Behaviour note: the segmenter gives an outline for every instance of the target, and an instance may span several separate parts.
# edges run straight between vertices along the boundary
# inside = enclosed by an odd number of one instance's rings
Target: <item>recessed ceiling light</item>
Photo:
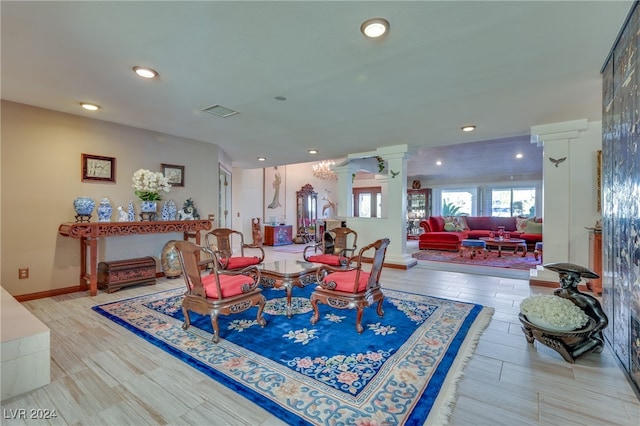
[[[98,105],[90,103],[85,102],[81,102],[80,104],[82,108],[86,109],[84,110],[95,111],[101,108]]]
[[[265,157],[264,157],[257,157],[257,160],[262,162],[267,160],[266,159]]]
[[[440,166],[441,164],[442,166],[442,163],[439,159],[437,162],[436,160],[436,165]]]
[[[274,97],[275,100],[282,101],[286,101],[287,99],[286,97],[282,96],[278,96]]]
[[[307,152],[309,152],[309,154],[318,154],[318,150],[316,149],[311,149]]]
[[[471,132],[475,130],[477,126],[473,125],[462,126],[461,130],[465,132]]]
[[[372,18],[363,22],[360,29],[362,33],[366,36],[370,38],[378,38],[387,33],[390,26],[389,22],[383,18]]]
[[[521,153],[519,153],[514,156],[518,159],[521,159],[525,156]]]
[[[134,72],[139,76],[143,78],[152,79],[150,78],[154,78],[159,75],[156,71],[150,68],[144,67],[137,66],[133,67]]]

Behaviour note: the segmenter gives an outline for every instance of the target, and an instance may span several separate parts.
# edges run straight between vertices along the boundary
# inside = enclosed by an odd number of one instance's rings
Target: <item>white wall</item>
[[[602,149],[602,121],[594,121],[588,123],[588,129],[581,133],[579,139],[569,140],[570,176],[570,198],[569,207],[570,211],[569,250],[569,262],[577,264],[585,267],[589,267],[589,231],[584,227],[593,227],[595,222],[601,218],[601,214],[597,210],[596,174],[597,168],[597,151]],[[546,191],[553,189],[554,182],[545,182]]]
[[[79,196],[88,196],[98,201],[107,196],[113,205],[127,205],[130,200],[136,201],[131,178],[140,167],[160,172],[162,163],[185,165],[185,187],[173,188],[164,200],[173,199],[180,208],[187,198],[193,198],[202,218],[217,211],[218,181],[218,149],[216,145],[44,109],[2,100],[1,210],[2,240],[2,286],[14,296],[79,286],[80,264],[79,240],[57,235],[60,223],[76,221],[72,201]],[[144,256],[158,256],[167,240],[183,237],[174,233],[102,239],[99,245],[99,261]],[[114,157],[116,161],[116,183],[81,182],[81,153]],[[29,267],[29,279],[18,280],[18,268]],[[95,212],[92,221],[98,221]]]
[[[243,212],[242,217],[239,224],[234,223],[234,229],[239,230],[244,234],[246,242],[252,242],[251,218],[260,217],[264,224],[264,192],[263,169],[233,169],[234,199],[238,199],[240,204],[234,204],[234,212]],[[323,206],[321,199],[328,189],[334,195],[337,190],[337,182],[323,180],[313,176],[312,167],[317,162],[308,162],[284,166],[286,173],[284,189],[285,215],[286,224],[293,226],[292,231],[295,237],[297,232],[296,219],[297,215],[296,208],[296,192],[309,183],[318,194],[318,208],[320,212]]]

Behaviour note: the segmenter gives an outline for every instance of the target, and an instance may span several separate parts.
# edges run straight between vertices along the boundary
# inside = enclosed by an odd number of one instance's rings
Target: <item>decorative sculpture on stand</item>
[[[325,203],[322,208],[322,216],[325,217],[334,217],[337,213],[337,203],[335,203],[331,200],[330,195],[330,191],[325,189],[326,195],[321,199],[326,202]]]
[[[544,267],[559,274],[561,288],[554,291],[554,295],[567,299],[583,310],[590,319],[586,326],[581,329],[572,331],[555,331],[542,328],[529,321],[525,315],[521,313],[519,318],[523,326],[522,328],[528,342],[532,343],[536,340],[560,353],[567,362],[573,363],[577,357],[590,352],[601,353],[604,347],[603,329],[608,326],[608,319],[598,300],[594,297],[579,291],[578,286],[582,278],[600,278],[597,274],[590,270],[581,266],[569,263],[553,263],[544,265]]]
[[[261,247],[263,246],[263,235],[260,222],[260,218],[257,218],[253,219],[252,217],[252,229],[253,245],[255,245]]]

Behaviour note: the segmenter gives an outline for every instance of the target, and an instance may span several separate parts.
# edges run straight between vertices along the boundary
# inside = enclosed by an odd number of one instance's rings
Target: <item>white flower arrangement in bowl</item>
[[[562,297],[551,295],[534,295],[523,300],[520,305],[520,310],[527,318],[532,323],[542,328],[558,331],[570,331],[580,329],[588,323],[589,317],[584,311],[570,300]]]
[[[132,179],[134,184],[132,186],[135,190],[135,194],[143,201],[159,201],[162,199],[159,191],[169,192],[171,188],[168,178],[164,176],[161,172],[154,172],[144,169],[139,169],[134,174]]]

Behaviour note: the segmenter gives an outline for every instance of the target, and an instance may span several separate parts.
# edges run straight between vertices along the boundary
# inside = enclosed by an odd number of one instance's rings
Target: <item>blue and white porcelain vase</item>
[[[74,209],[76,213],[76,222],[89,222],[95,206],[95,201],[88,197],[77,197],[73,203]]]
[[[157,210],[157,201],[142,201],[141,200],[140,205],[141,212],[146,213],[155,213]]]
[[[177,206],[173,200],[169,200],[164,204],[161,216],[161,220],[166,221],[171,221],[176,219],[177,210]]]
[[[135,211],[134,206],[132,201],[129,201],[127,213],[128,215],[128,221],[131,222],[135,221]]]
[[[105,197],[101,201],[97,208],[98,218],[98,222],[110,222],[112,214],[112,207],[109,199]]]

